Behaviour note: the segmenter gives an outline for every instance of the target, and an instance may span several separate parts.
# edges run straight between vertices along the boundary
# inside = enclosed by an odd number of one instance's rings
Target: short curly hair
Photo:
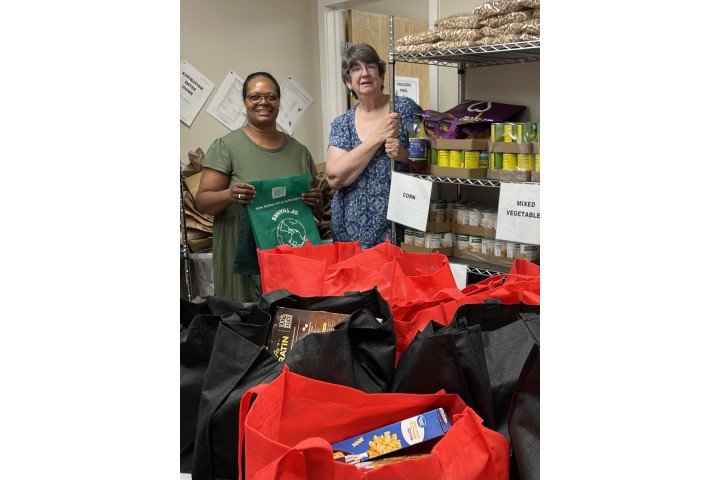
[[[367,64],[374,63],[378,65],[378,70],[381,80],[384,76],[386,71],[386,64],[379,56],[376,50],[370,45],[362,43],[350,47],[345,53],[342,58],[341,71],[343,83],[351,82],[351,77],[349,72],[350,68],[359,62]],[[355,92],[351,90],[352,95],[356,99],[358,98]],[[384,84],[380,89],[384,89]]]

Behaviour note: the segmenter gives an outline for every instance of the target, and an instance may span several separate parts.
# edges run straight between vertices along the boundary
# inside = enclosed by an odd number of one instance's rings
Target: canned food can
[[[476,227],[480,226],[481,212],[479,208],[475,207],[469,207],[468,210],[468,221],[467,225],[472,226],[476,226]]]
[[[503,137],[502,141],[507,143],[510,142],[518,142],[518,131],[517,124],[513,123],[503,123]]]
[[[489,155],[487,151],[480,151],[479,154],[479,158],[478,163],[479,161],[479,167],[484,168],[489,168]]]
[[[488,167],[492,170],[501,170],[503,167],[503,154],[501,153],[493,153],[489,154],[489,163],[490,167]]]
[[[452,247],[453,245],[453,236],[452,232],[443,232],[442,235],[441,243],[441,247]]]
[[[441,167],[449,167],[450,165],[450,151],[445,149],[439,149],[437,155],[437,165]]]
[[[415,230],[408,227],[405,227],[404,232],[404,243],[411,245],[415,245]]]
[[[519,258],[527,260],[533,262],[537,262],[539,259],[539,246],[530,244],[521,244],[520,249]]]
[[[459,225],[468,225],[468,205],[457,205],[456,203],[455,210],[455,223]]]
[[[485,255],[489,255],[488,256],[492,254],[493,240],[489,238],[485,237],[480,237],[482,238],[481,243],[481,254]]]
[[[481,213],[481,226],[488,228],[492,228],[492,229],[496,228],[497,222],[497,212],[493,210],[483,210]]]
[[[453,200],[447,200],[446,203],[446,221],[450,222],[454,222],[453,216],[454,214],[454,209],[455,201]]]
[[[514,153],[502,153],[502,170],[516,170],[518,167],[518,154]]]
[[[457,238],[457,249],[463,252],[468,252],[469,250],[469,236],[464,234],[458,234],[456,238]]]
[[[517,154],[517,170],[522,171],[532,171],[534,168],[534,154]]]
[[[516,242],[506,241],[506,254],[508,259],[516,259],[520,258],[520,243]]]
[[[441,241],[442,236],[438,233],[430,232],[432,233],[426,233],[424,237],[424,248],[432,249],[436,249],[440,247]]]
[[[507,254],[506,253],[506,242],[501,240],[500,240],[495,239],[493,243],[493,256],[500,258],[506,258]]]
[[[469,245],[469,251],[473,253],[480,254],[482,253],[482,236],[470,235],[468,239]]]
[[[521,123],[517,124],[517,134],[518,142],[529,143],[535,141],[537,136],[537,123],[528,122],[526,123]]]
[[[462,150],[450,150],[450,168],[463,168],[463,155]]]
[[[540,153],[537,153],[533,155],[535,156],[534,160],[534,169],[536,172],[540,172]]]
[[[430,202],[429,219],[430,222],[442,223],[446,221],[447,202],[443,200],[436,200]]]
[[[469,150],[464,152],[464,168],[480,168],[480,151],[473,151]]]
[[[424,247],[424,244],[425,232],[416,229],[415,234],[415,245],[419,247]]]

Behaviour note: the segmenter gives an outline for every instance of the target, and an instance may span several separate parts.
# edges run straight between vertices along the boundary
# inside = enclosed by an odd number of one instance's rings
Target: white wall
[[[530,63],[488,67],[468,68],[465,72],[465,95],[466,99],[484,100],[523,105],[527,107],[520,121],[540,122],[540,62],[528,62]],[[439,68],[438,79],[439,86],[437,111],[445,111],[458,104],[458,77],[456,69],[448,67]],[[470,13],[483,2],[476,0],[438,0],[438,19],[451,15],[463,13]]]
[[[308,147],[316,162],[324,161],[324,142],[322,138],[321,101],[318,49],[318,30],[315,0],[180,0],[180,60],[186,60],[212,81],[217,86],[189,129],[180,121],[181,162],[188,163],[188,152],[200,147],[206,152],[211,142],[216,138],[230,132],[226,127],[205,111],[230,69],[243,77],[255,71],[266,71],[274,75],[280,84],[290,75],[298,81],[315,100],[298,125],[292,136]]]
[[[280,83],[290,74],[315,98],[315,102],[304,116],[293,135],[308,147],[317,163],[324,162],[327,139],[323,131],[328,129],[331,118],[323,120],[323,105],[334,92],[324,91],[321,86],[320,42],[324,42],[325,32],[319,32],[318,5],[337,3],[333,0],[180,0],[180,60],[186,60],[214,82],[217,90],[231,68],[243,77],[254,71],[264,70],[273,74]],[[467,98],[521,104],[528,107],[521,121],[540,121],[540,62],[466,69],[465,90]],[[348,7],[379,13],[416,18],[427,18],[431,25],[436,19],[459,13],[470,13],[479,4],[478,0],[385,0],[370,3],[354,0],[346,2]],[[228,129],[206,112],[209,99],[190,128],[180,122],[181,162],[188,163],[187,153],[199,147],[206,151],[213,139],[228,133]],[[458,104],[458,72],[452,67],[432,67],[437,69],[437,89],[434,109],[444,111]],[[329,73],[334,86],[339,76],[334,71]]]

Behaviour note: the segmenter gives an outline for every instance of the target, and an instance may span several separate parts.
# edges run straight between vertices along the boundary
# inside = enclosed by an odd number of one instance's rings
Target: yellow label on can
[[[517,159],[517,170],[524,171],[532,171],[534,167],[534,154],[518,154]]]
[[[536,172],[540,172],[540,153],[536,153],[535,155],[534,162],[534,169]]]
[[[450,152],[449,150],[439,149],[437,155],[437,165],[443,167],[449,167],[450,165]]]
[[[464,151],[464,164],[465,168],[479,168],[480,164],[480,155],[479,151]]]
[[[460,150],[450,150],[450,167],[455,168],[463,168],[463,158],[462,151]]]
[[[511,123],[504,123],[503,126],[503,142],[512,142],[516,141],[517,137],[515,132],[514,134],[514,130],[515,125]]]
[[[512,153],[502,153],[502,170],[516,170],[518,166],[518,154]]]

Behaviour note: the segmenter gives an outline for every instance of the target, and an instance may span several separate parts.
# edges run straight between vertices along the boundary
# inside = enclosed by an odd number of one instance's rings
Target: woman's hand
[[[408,153],[408,149],[401,144],[399,139],[394,137],[390,137],[385,142],[385,150],[387,155],[391,160],[395,161],[399,161],[400,163],[404,163],[407,161],[409,152]]]
[[[230,187],[230,191],[233,203],[237,203],[247,205],[251,204],[256,194],[254,185],[244,183],[239,181]]]
[[[378,137],[383,140],[396,137],[400,130],[400,118],[398,113],[393,112],[388,114],[387,116],[382,119],[375,132]]]
[[[322,194],[320,188],[312,188],[307,192],[301,193],[301,199],[309,206],[314,209],[322,208]]]

